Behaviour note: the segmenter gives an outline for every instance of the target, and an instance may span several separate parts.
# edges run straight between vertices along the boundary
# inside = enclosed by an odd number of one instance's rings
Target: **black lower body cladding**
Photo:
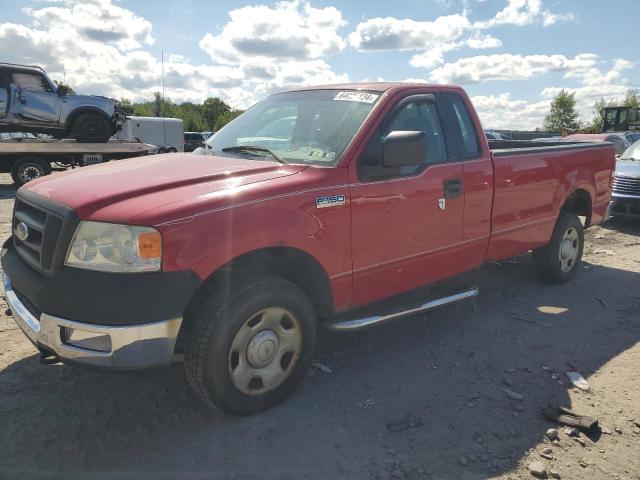
[[[51,276],[42,275],[26,263],[17,253],[11,238],[3,245],[1,259],[3,271],[10,279],[15,291],[36,317],[42,312],[62,318],[97,325],[136,325],[181,317],[189,300],[201,283],[201,279],[192,271],[136,273],[107,273],[67,267],[62,267]]]

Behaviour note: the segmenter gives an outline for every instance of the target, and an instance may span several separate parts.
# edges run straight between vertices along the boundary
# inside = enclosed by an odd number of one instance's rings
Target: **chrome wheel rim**
[[[19,168],[18,172],[18,176],[20,180],[23,184],[40,177],[44,176],[44,172],[39,165],[30,163],[26,163]]]
[[[228,365],[230,377],[235,387],[243,393],[251,395],[259,395],[278,388],[292,372],[299,359],[302,343],[302,331],[298,320],[293,313],[283,307],[269,307],[258,312],[247,319],[234,336],[228,355]]]
[[[579,254],[580,242],[578,233],[575,227],[570,227],[565,233],[560,244],[559,258],[561,270],[566,273],[573,269],[576,263]]]

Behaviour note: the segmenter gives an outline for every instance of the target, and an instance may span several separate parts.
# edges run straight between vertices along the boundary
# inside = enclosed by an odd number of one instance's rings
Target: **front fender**
[[[163,269],[168,271],[190,269],[196,272],[200,278],[204,279],[235,258],[247,253],[269,247],[283,246],[290,247],[303,251],[318,261],[328,275],[331,283],[337,309],[349,304],[351,287],[351,224],[349,198],[345,169],[333,169],[333,178],[329,186],[297,188],[283,195],[265,195],[263,198],[195,213],[186,218],[158,225],[163,237]],[[345,196],[344,204],[328,208],[317,208],[317,198],[337,194]]]
[[[100,97],[77,95],[70,95],[65,97],[62,103],[60,122],[70,129],[73,122],[78,115],[88,112],[94,112],[102,115],[113,124],[117,112],[116,103],[108,98]]]

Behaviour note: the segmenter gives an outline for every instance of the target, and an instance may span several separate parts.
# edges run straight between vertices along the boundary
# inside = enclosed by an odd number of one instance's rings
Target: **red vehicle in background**
[[[167,364],[178,354],[184,354],[185,372],[194,391],[212,407],[235,414],[252,414],[280,402],[292,391],[312,359],[318,324],[337,331],[354,330],[476,296],[474,287],[381,311],[375,302],[532,249],[535,269],[549,282],[564,282],[577,273],[584,245],[583,228],[599,223],[607,216],[615,159],[611,144],[573,144],[509,141],[488,142],[468,97],[460,87],[421,84],[373,83],[314,87],[274,95],[262,101],[216,133],[194,154],[171,154],[114,162],[59,174],[29,183],[17,192],[12,235],[1,252],[7,300],[19,325],[46,359],[109,368],[136,368]],[[370,305],[366,315],[358,307]]]

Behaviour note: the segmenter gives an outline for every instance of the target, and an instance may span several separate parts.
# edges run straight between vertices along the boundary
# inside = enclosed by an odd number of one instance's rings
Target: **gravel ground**
[[[463,277],[481,287],[478,300],[355,334],[321,334],[316,360],[332,370],[312,369],[299,389],[286,403],[256,417],[235,418],[209,413],[189,391],[179,364],[161,370],[124,374],[96,372],[63,365],[45,366],[38,363],[35,350],[10,318],[0,313],[0,478],[227,479],[528,479],[533,461],[564,479],[640,479],[640,424],[640,368],[640,223],[614,221],[589,230],[583,271],[572,282],[559,286],[543,285],[532,275],[529,256],[489,265]],[[569,407],[580,413],[599,418],[604,433],[575,440],[559,428],[559,441],[545,439],[545,431],[554,426],[541,416],[540,409],[549,404]],[[8,237],[14,191],[6,175],[0,177],[0,237]],[[590,392],[574,389],[565,375],[568,370],[577,370],[590,382]],[[519,394],[509,396],[503,388]]]

